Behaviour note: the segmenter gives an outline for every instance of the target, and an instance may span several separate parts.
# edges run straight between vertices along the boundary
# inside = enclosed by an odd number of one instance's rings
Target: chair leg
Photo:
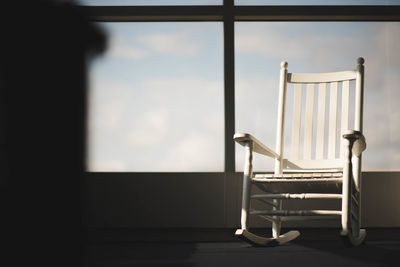
[[[250,141],[245,144],[245,162],[243,178],[242,204],[241,217],[241,229],[247,229],[248,225],[248,219],[250,203],[251,184],[252,168],[252,163],[253,143]]]
[[[349,197],[347,200],[348,203],[347,206],[348,207],[347,212],[342,214],[342,217],[346,215],[346,220],[341,219],[343,223],[343,221],[347,221],[347,225],[342,225],[341,237],[345,245],[350,247],[362,245],[365,241],[366,235],[366,229],[361,229],[360,218],[360,203],[359,192],[355,189],[354,185],[350,180],[350,190],[351,192]]]
[[[358,236],[356,236],[352,233],[348,232],[341,232],[341,237],[344,244],[348,247],[356,247],[361,245],[365,243],[366,234],[366,230],[364,229],[359,229],[359,233]]]
[[[280,236],[281,224],[280,217],[274,216],[273,218],[277,221],[272,222],[272,235],[274,238],[278,238]],[[278,207],[273,206],[273,210],[281,210],[282,208],[282,201],[277,199],[274,199],[273,202],[274,204],[278,206]]]
[[[273,222],[272,231],[273,237],[264,237],[251,233],[248,229],[248,220],[250,201],[250,195],[251,187],[250,178],[244,174],[243,181],[243,195],[242,200],[241,223],[241,229],[236,229],[235,236],[250,244],[254,246],[276,246],[290,241],[296,238],[300,235],[299,231],[291,231],[281,235],[280,234],[281,221]],[[280,209],[281,207],[281,200],[276,200]]]
[[[249,177],[248,177],[245,175],[244,174],[243,181],[243,193],[242,200],[241,219],[241,229],[247,229],[248,227],[248,221],[250,202],[250,192],[251,186]]]
[[[346,246],[358,246],[364,243],[366,237],[366,233],[365,229],[360,229],[360,200],[359,196],[360,194],[355,187],[353,179],[351,172],[352,168],[350,163],[350,167],[344,170],[342,193],[342,227],[341,236],[343,241]]]
[[[259,236],[252,233],[248,231],[248,219],[250,203],[251,186],[252,169],[252,161],[253,143],[248,141],[245,145],[246,156],[245,157],[245,162],[243,180],[242,208],[241,213],[241,229],[238,229],[234,235],[249,243],[253,245],[260,246],[274,246],[280,244],[286,243],[300,235],[299,231],[291,231],[285,234],[280,235],[280,231],[281,223],[278,218],[273,224],[272,230],[273,232],[273,237],[268,238]],[[278,209],[281,209],[281,200],[274,200],[278,207]]]
[[[359,168],[357,159],[355,159],[355,168],[356,172],[354,172],[353,167],[352,156],[350,147],[346,151],[346,163],[343,172],[342,197],[342,227],[341,236],[343,241],[346,246],[358,246],[364,243],[366,237],[366,233],[365,229],[360,229],[360,208],[361,210],[360,203],[361,205],[360,196],[360,188],[358,184],[358,188],[354,180],[360,180],[359,174],[360,176]],[[350,142],[346,140],[345,144],[350,145]],[[354,173],[356,174],[354,178]]]

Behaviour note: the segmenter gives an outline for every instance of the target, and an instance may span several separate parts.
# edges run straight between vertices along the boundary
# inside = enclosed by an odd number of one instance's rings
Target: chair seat
[[[286,182],[290,183],[292,182],[296,183],[297,182],[307,182],[305,183],[315,182],[342,183],[343,172],[312,173],[307,172],[309,173],[295,173],[273,174],[256,174],[252,179],[252,183],[261,183],[266,182],[270,183],[279,182],[277,183]]]

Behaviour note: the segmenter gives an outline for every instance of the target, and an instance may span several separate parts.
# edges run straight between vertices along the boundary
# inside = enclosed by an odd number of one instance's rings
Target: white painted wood
[[[338,83],[333,81],[330,85],[330,94],[329,115],[329,124],[328,145],[328,159],[333,159],[337,156],[335,154],[336,152],[336,141],[337,119],[337,100],[338,96],[337,91]]]
[[[328,73],[288,73],[288,76],[287,81],[290,83],[325,83],[342,81],[347,80],[352,80],[356,79],[356,71],[351,70],[353,71],[334,72]]]
[[[352,146],[352,152],[353,156],[359,157],[361,154],[366,148],[366,140],[364,136],[361,132],[352,130],[347,130],[343,135],[343,140],[346,139],[350,139],[354,140]]]
[[[324,157],[324,149],[325,127],[325,120],[326,98],[326,83],[321,83],[320,85],[319,83],[318,94],[318,105],[317,122],[316,143],[316,159],[321,161]]]
[[[366,237],[366,230],[364,229],[360,229],[359,234],[358,236],[354,236],[348,232],[346,232],[342,231],[341,234],[344,238],[345,243],[349,246],[360,246],[364,241]]]
[[[312,220],[341,218],[342,224],[342,236],[346,242],[354,246],[360,245],[365,238],[365,230],[360,228],[361,209],[360,205],[361,187],[360,181],[361,173],[361,154],[366,148],[365,138],[362,134],[363,80],[364,67],[362,59],[358,59],[357,71],[349,71],[332,73],[306,74],[287,74],[287,62],[282,62],[280,76],[276,152],[267,147],[250,134],[235,134],[234,140],[246,148],[246,153],[243,180],[243,191],[241,221],[241,228],[236,231],[235,235],[250,243],[261,245],[270,245],[282,243],[297,237],[299,233],[295,231],[280,236],[281,222],[295,220]],[[342,210],[282,210],[282,199],[292,200],[315,199],[342,199]],[[292,130],[292,158],[283,158],[283,145],[286,89],[288,82],[294,82],[294,100]],[[337,193],[291,193],[283,191],[271,193],[267,184],[280,183],[293,185],[300,184],[310,189],[322,184],[331,185]],[[252,234],[248,229],[248,215],[256,215],[272,222],[272,238],[267,238]],[[274,173],[260,174],[253,174],[252,165],[252,152],[260,153],[275,159],[275,168]],[[345,149],[341,148],[340,156],[336,159],[336,142],[338,107],[338,84],[343,81],[341,105],[341,120],[340,131],[343,135],[343,142]],[[347,131],[350,99],[350,90],[349,86],[352,79],[356,79],[355,122],[355,130]],[[302,83],[307,83],[304,134],[304,140],[303,159],[300,159],[300,135],[302,112]],[[316,139],[316,159],[312,160],[312,151],[315,84],[318,84],[318,107]],[[250,202],[252,198],[273,207],[268,210],[250,210]],[[327,83],[330,83],[328,133],[325,132],[325,119]],[[256,184],[265,194],[251,194],[251,186]],[[328,144],[328,159],[324,159],[325,139],[327,133]]]
[[[292,129],[291,148],[291,157],[295,159],[299,158],[300,141],[301,119],[301,114],[302,108],[301,110],[302,102],[302,85],[300,84],[295,84],[294,87],[294,96],[293,117]]]
[[[277,237],[268,238],[256,235],[244,229],[239,229],[235,232],[235,236],[236,236],[249,243],[254,245],[261,246],[275,246],[277,245],[286,243],[298,237],[301,234],[297,231],[290,231],[284,234]]]
[[[357,69],[356,74],[357,74],[356,78],[355,101],[355,123],[354,130],[362,132],[363,128],[362,122],[363,120],[363,106],[364,74],[364,65],[363,67],[364,59],[359,57],[358,62]]]
[[[281,235],[280,234],[277,238],[278,245],[279,244],[283,244],[289,242],[294,239],[298,237],[300,234],[300,232],[295,230],[293,230]]]
[[[352,156],[351,149],[352,144],[351,139],[344,138],[343,142],[345,147],[344,158],[345,159],[343,172],[342,193],[342,215],[341,220],[342,228],[342,232],[347,234],[349,226],[349,221],[348,223],[349,216],[349,212],[348,208],[349,204],[349,194],[350,190],[349,185],[350,179],[352,179],[351,175],[352,173],[352,166],[351,160]]]
[[[274,174],[282,174],[282,158],[284,146],[284,135],[285,113],[286,94],[287,88],[287,70],[288,62],[282,62],[281,65],[280,75],[279,92],[278,112],[276,140],[276,150],[279,157],[278,159],[275,159],[275,165]],[[279,218],[274,217],[275,221],[272,224],[272,236],[277,239],[280,235],[281,223]],[[279,200],[273,199],[274,207],[273,205],[273,210],[277,210],[282,208],[282,202]]]
[[[355,124],[354,129],[362,133],[363,129],[363,115],[364,81],[364,58],[357,58],[357,67],[356,88],[356,92],[355,99],[356,97],[355,110]],[[361,166],[362,154],[353,156],[353,171],[354,175],[353,179],[357,190],[361,191]]]
[[[260,141],[250,134],[246,133],[236,133],[234,136],[234,140],[243,146],[246,146],[247,142],[251,141],[253,144],[253,151],[257,153],[263,154],[270,157],[277,159],[279,158],[279,155],[271,149],[269,148]]]
[[[276,221],[272,223],[272,235],[275,239],[276,238],[280,235],[281,226],[281,222],[279,217],[273,216],[273,217],[275,220]],[[274,199],[272,200],[275,205],[271,209],[275,211],[283,209],[282,208],[282,201],[279,199]]]
[[[252,181],[254,183],[294,183],[292,184],[299,183],[306,183],[310,185],[313,183],[332,183],[336,184],[342,182],[342,178],[312,178],[314,179],[306,178],[297,178],[299,179],[285,178],[280,179],[272,178],[262,178],[256,177],[258,178],[253,178]]]
[[[272,174],[256,174],[255,173],[254,178],[272,178],[276,179],[289,178],[297,179],[298,178],[327,178],[342,177],[342,172],[307,172],[305,173],[292,173]]]
[[[355,110],[355,129],[361,133],[362,133],[363,129],[363,109],[364,87],[364,59],[360,57],[357,60],[357,65],[356,70],[357,74],[356,79],[356,92],[355,99],[356,97]],[[356,155],[352,158],[353,164],[353,171],[354,175],[353,179],[355,188],[360,192],[362,187],[361,180],[361,167],[362,157],[361,152],[358,156],[356,152]],[[366,148],[366,143],[363,149],[357,149],[361,151]],[[365,138],[363,138],[364,142],[365,144]],[[359,202],[361,203],[361,199]],[[361,207],[360,210],[361,212]]]
[[[250,215],[266,215],[287,216],[304,216],[323,215],[342,215],[342,212],[337,210],[256,210],[250,212]]]
[[[305,160],[293,159],[289,158],[291,159],[284,159],[283,161],[283,165],[285,169],[293,169],[297,170],[312,169],[316,170],[321,169],[341,169],[343,166],[343,160],[339,158],[337,159],[315,160]]]
[[[342,103],[341,101],[342,106],[341,113],[341,135],[345,134],[349,128],[349,104],[350,92],[349,81],[344,81],[342,85]],[[343,138],[341,138],[340,153],[341,157],[344,157],[345,152],[344,151],[344,147]]]
[[[337,220],[341,218],[340,215],[325,215],[321,216],[316,215],[312,216],[280,216],[280,218],[282,222],[293,221],[298,221],[315,220]],[[263,215],[261,216],[265,216],[267,215]]]
[[[303,158],[306,160],[311,160],[312,152],[313,129],[313,125],[314,105],[314,84],[307,84],[306,95],[305,121],[304,134],[304,139]]]
[[[252,141],[248,141],[245,145],[245,161],[243,179],[243,188],[242,199],[241,222],[241,229],[247,229],[248,227],[248,217],[250,204],[251,182],[251,178],[253,174],[252,158],[253,156],[253,143]]]
[[[284,130],[285,116],[286,90],[287,90],[287,69],[288,63],[284,61],[285,62],[281,62],[280,78],[279,87],[278,113],[277,125],[276,142],[276,153],[280,156],[275,161],[275,173],[282,173],[282,166],[281,162],[283,153]]]
[[[251,199],[262,199],[266,198],[269,199],[273,198],[278,199],[341,199],[343,195],[339,194],[327,194],[307,193],[294,194],[288,193],[277,193],[273,194],[256,194],[251,196]]]

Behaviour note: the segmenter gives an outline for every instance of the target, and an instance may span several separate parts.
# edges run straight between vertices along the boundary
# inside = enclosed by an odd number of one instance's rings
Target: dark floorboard
[[[331,241],[298,241],[275,247],[252,247],[242,242],[189,242],[185,243],[173,242],[145,243],[112,243],[94,244],[87,246],[86,252],[85,267],[104,266],[320,266],[327,267],[349,266],[353,267],[364,266],[400,266],[400,241],[369,241],[360,247],[354,248],[346,248],[340,240]]]

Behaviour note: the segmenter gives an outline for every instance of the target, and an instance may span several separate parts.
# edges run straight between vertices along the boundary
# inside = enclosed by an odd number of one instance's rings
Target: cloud
[[[125,133],[122,133],[124,137],[124,144],[134,147],[139,148],[153,148],[161,144],[165,139],[167,135],[168,131],[168,115],[167,111],[163,110],[153,110],[144,114],[138,114],[141,118],[137,124],[135,124],[134,128]]]
[[[127,41],[124,37],[115,34],[110,38],[110,42],[109,47],[107,51],[107,56],[108,56],[121,59],[133,59],[135,60],[144,58],[148,56],[149,52],[142,48],[140,48],[131,41],[131,42]]]
[[[99,75],[91,73],[90,79],[89,102],[88,110],[89,112],[89,124],[95,133],[97,129],[104,129],[113,130],[117,129],[124,119],[126,110],[129,105],[128,99],[132,94],[133,89],[130,85],[119,82],[105,80]]]
[[[184,97],[192,97],[196,95],[201,96],[204,98],[209,98],[217,93],[217,97],[223,97],[223,81],[218,81],[206,79],[205,77],[193,76],[182,76],[184,77],[168,78],[156,78],[145,80],[139,85],[147,91],[150,90],[154,92],[169,92],[166,96],[171,97],[168,95],[174,95]]]
[[[108,52],[109,56],[122,59],[141,59],[146,57],[150,54],[148,52],[140,48],[136,47],[132,45],[115,45],[117,46],[112,46]]]
[[[219,143],[218,145],[218,140],[215,140],[209,136],[200,134],[193,134],[180,141],[175,142],[174,147],[170,149],[165,158],[159,162],[157,168],[167,171],[198,171],[202,172],[207,171],[223,171],[223,149]]]
[[[192,42],[188,37],[181,34],[175,33],[176,34],[171,33],[167,34],[154,34],[144,35],[137,38],[137,41],[144,45],[149,49],[159,53],[164,53],[180,55],[196,55],[199,50],[199,45]]]
[[[309,66],[322,66],[328,69],[335,65],[336,58],[331,55],[340,51],[342,58],[354,57],[351,50],[345,49],[349,47],[363,47],[366,45],[357,36],[341,35],[334,34],[322,31],[320,29],[307,31],[299,25],[292,29],[293,23],[262,23],[258,25],[245,23],[239,26],[235,45],[236,51],[240,53],[282,60],[290,59],[291,61],[296,60],[300,60],[304,62]]]

